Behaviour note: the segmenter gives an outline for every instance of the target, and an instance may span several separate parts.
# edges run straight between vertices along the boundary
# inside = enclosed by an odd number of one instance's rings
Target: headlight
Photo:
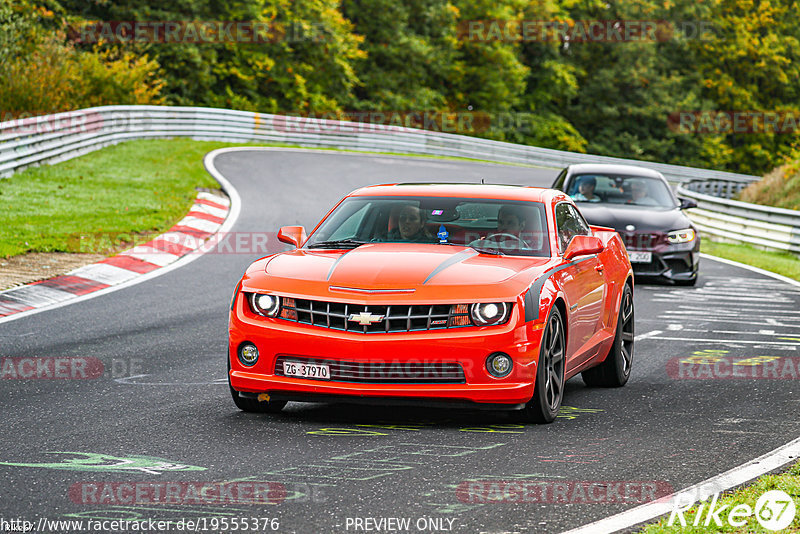
[[[470,315],[473,323],[479,326],[493,325],[505,322],[508,318],[510,307],[507,303],[477,303],[470,306]]]
[[[672,244],[677,244],[689,242],[693,241],[695,238],[695,230],[691,229],[686,229],[673,231],[668,233],[667,238],[668,242]]]
[[[257,314],[269,317],[276,317],[280,309],[280,300],[277,296],[265,294],[251,293],[249,299],[249,301],[252,311]]]

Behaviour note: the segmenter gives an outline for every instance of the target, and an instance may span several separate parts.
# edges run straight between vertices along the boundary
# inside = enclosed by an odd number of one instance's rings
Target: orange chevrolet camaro
[[[295,248],[253,262],[235,289],[229,321],[229,383],[234,402],[242,411],[277,412],[289,401],[432,405],[513,410],[521,421],[553,422],[563,400],[565,381],[580,372],[587,386],[622,387],[630,377],[634,339],[633,277],[626,250],[616,231],[588,225],[571,199],[557,190],[528,187],[461,184],[399,184],[364,187],[344,197],[307,237],[302,226],[282,227],[277,238]]]

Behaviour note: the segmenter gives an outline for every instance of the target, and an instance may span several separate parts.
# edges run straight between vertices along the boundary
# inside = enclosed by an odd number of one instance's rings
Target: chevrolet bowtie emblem
[[[358,314],[351,314],[348,319],[351,321],[355,321],[362,325],[368,325],[382,321],[385,317],[382,315],[374,315],[369,312],[362,312]]]

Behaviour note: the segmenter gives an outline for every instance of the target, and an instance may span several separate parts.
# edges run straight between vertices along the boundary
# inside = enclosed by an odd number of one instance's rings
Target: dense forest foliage
[[[155,104],[197,105],[314,116],[375,117],[372,111],[388,112],[379,116],[402,120],[419,112],[470,116],[455,132],[551,148],[759,174],[798,156],[800,93],[800,26],[794,0],[412,0],[0,0],[0,119],[107,104]],[[174,34],[152,29],[159,21],[173,24]],[[135,36],[136,26],[152,28]]]

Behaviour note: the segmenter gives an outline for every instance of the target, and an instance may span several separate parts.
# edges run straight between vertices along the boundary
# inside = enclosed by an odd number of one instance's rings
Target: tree
[[[731,112],[789,112],[790,117],[796,117],[800,96],[800,47],[796,5],[793,0],[713,0],[710,4],[709,19],[714,21],[713,30],[708,39],[691,42],[690,47],[695,59],[695,67],[700,75],[700,95],[712,103],[713,110]],[[755,132],[739,131],[703,136],[703,156],[713,167],[748,173],[762,173],[770,169],[791,154],[800,137],[800,130],[792,128],[794,121],[779,121],[776,127],[753,124]]]
[[[286,0],[242,0],[235,2],[212,0],[193,0],[166,2],[151,0],[134,3],[89,3],[78,0],[64,0],[64,6],[69,12],[87,19],[104,21],[181,22],[187,30],[202,28],[205,23],[218,28],[230,23],[242,22],[258,31],[258,37],[250,31],[231,33],[218,32],[214,42],[188,38],[170,42],[125,43],[130,50],[152,54],[162,66],[167,84],[166,95],[171,103],[182,105],[205,105],[271,112],[337,109],[342,102],[350,98],[357,79],[351,63],[364,55],[359,48],[360,38],[352,32],[352,25],[339,13],[336,0],[305,0],[301,2]],[[183,30],[179,35],[192,35]]]
[[[363,47],[367,55],[356,63],[356,71],[361,82],[354,93],[354,99],[349,103],[354,109],[402,111],[447,109],[453,106],[449,99],[448,88],[458,75],[456,28],[458,11],[449,0],[411,0],[404,2],[389,0],[345,0],[342,5],[343,15],[354,24],[356,32],[365,38]]]

